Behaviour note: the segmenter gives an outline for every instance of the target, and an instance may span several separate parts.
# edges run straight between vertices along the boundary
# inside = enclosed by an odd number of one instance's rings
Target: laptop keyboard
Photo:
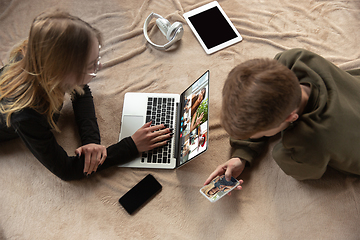
[[[175,106],[175,102],[174,98],[167,98],[149,97],[148,100],[147,107],[146,122],[152,121],[152,126],[161,124],[165,124],[169,128],[174,129],[173,125],[174,119]],[[144,162],[151,163],[163,163],[168,164],[170,163],[171,153],[172,140],[170,137],[168,144],[162,147],[156,148],[147,152],[143,152],[141,159],[141,162],[146,163]]]

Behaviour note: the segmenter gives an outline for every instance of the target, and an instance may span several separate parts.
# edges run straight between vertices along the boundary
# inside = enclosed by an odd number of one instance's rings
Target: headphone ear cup
[[[174,35],[178,35],[177,34],[180,29],[181,34],[182,35],[177,37],[179,37],[179,40],[182,37],[183,33],[183,27],[182,23],[178,22],[176,22],[171,25],[171,26],[168,30],[166,36],[167,40],[170,41],[176,36]]]
[[[170,23],[167,19],[163,18],[158,18],[157,20],[156,18],[156,23],[158,27],[164,36],[167,36],[167,34],[170,28],[171,28],[171,24]]]
[[[158,14],[152,12],[146,19],[143,26],[143,32],[144,36],[148,43],[156,49],[165,51],[170,48],[173,44],[181,39],[183,35],[184,31],[182,24],[178,22],[175,22],[172,26],[169,21]],[[156,24],[164,36],[167,38],[169,42],[163,45],[156,44],[152,42],[148,35],[147,30],[148,32],[148,26],[153,18],[156,18]]]

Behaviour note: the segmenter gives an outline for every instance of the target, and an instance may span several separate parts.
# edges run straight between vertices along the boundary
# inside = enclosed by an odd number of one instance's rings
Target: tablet
[[[241,41],[242,39],[240,34],[236,29],[217,1],[214,1],[195,9],[185,13],[183,15],[188,24],[207,54],[211,54],[224,48]]]

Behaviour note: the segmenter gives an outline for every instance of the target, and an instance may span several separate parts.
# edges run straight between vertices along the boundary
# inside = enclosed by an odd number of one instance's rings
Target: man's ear
[[[285,122],[291,122],[291,123],[295,121],[299,118],[299,116],[295,110],[291,113],[290,114],[286,119]]]

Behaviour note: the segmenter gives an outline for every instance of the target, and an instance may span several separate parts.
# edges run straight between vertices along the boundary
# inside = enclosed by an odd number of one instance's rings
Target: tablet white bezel
[[[183,14],[184,17],[186,21],[196,37],[207,54],[211,54],[215,52],[225,48],[238,42],[242,41],[242,37],[221,7],[217,1],[214,1],[209,3],[198,8],[192,10]],[[217,7],[227,21],[229,25],[235,33],[237,37],[235,37],[235,38],[220,44],[211,48],[207,48],[205,44],[193,25],[189,19],[189,18],[205,11],[212,8]]]

